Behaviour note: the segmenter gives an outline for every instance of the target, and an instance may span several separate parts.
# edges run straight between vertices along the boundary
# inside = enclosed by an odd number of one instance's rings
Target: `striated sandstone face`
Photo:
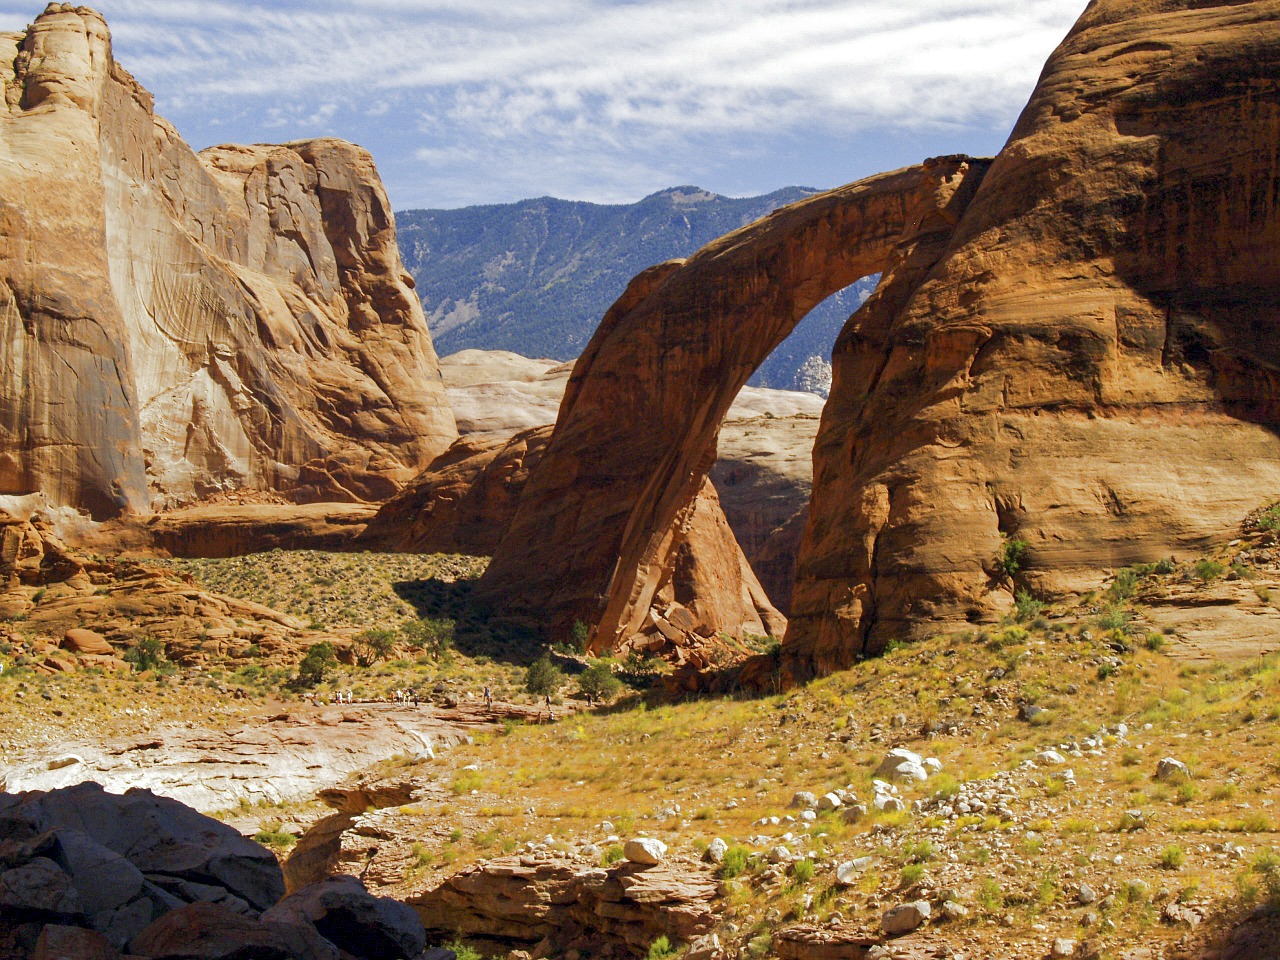
[[[815,454],[815,496],[800,560],[786,650],[793,675],[831,669],[939,622],[986,620],[1008,608],[1014,585],[995,582],[995,561],[1005,537],[1029,543],[1027,568],[1016,585],[1047,594],[1092,586],[1103,568],[1190,552],[1235,530],[1241,518],[1279,489],[1280,231],[1280,4],[1109,0],[1092,4],[1053,57],[1011,137],[949,241],[913,250],[850,323],[835,350],[833,388]]]
[[[899,245],[953,226],[984,167],[962,158],[949,158],[870,179],[807,199],[716,241],[690,259],[663,264],[639,275],[608,313],[574,370],[550,445],[528,483],[514,520],[479,585],[478,594],[509,612],[549,616],[554,629],[580,619],[595,626],[593,649],[614,649],[639,632],[660,606],[659,592],[669,583],[688,530],[691,508],[716,457],[717,436],[728,409],[752,372],[815,304],[863,276],[883,270]],[[701,596],[701,609],[721,623],[749,622],[752,610],[733,585]],[[717,567],[728,570],[740,563],[741,551],[726,529],[714,545]]]
[[[1280,2],[1217,3],[1187,0],[1095,0],[1051,60],[1008,145],[993,164],[951,160],[879,177],[804,201],[714,243],[683,264],[668,264],[640,277],[608,315],[577,367],[546,454],[481,586],[493,601],[520,610],[546,604],[556,623],[579,616],[599,624],[596,647],[610,648],[637,629],[680,537],[671,530],[706,475],[722,410],[751,370],[816,298],[866,272],[886,273],[876,294],[852,320],[835,348],[833,386],[815,451],[814,493],[797,568],[783,667],[792,679],[842,666],[892,640],[945,624],[988,621],[1007,608],[1017,587],[1050,594],[1095,585],[1101,568],[1193,551],[1225,534],[1280,486],[1280,315]],[[1003,542],[1016,538],[1028,543],[1027,561],[1012,584],[996,572]]]
[[[25,34],[0,34],[0,70],[5,92],[0,131],[0,494],[44,491],[54,501],[103,517],[173,505],[228,488],[289,490],[296,499],[370,500],[388,496],[456,436],[422,312],[399,259],[388,202],[368,153],[343,141],[323,140],[276,147],[217,147],[197,156],[153,110],[151,97],[112,59],[107,25],[89,8],[53,3]]]

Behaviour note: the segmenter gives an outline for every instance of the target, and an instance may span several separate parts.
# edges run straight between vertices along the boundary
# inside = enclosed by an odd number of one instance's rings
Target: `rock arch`
[[[871,273],[882,272],[923,237],[952,231],[987,165],[964,157],[949,157],[871,178],[808,198],[711,243],[686,261],[664,263],[640,274],[610,310],[574,369],[551,441],[527,485],[515,517],[479,586],[477,596],[508,615],[528,615],[562,630],[578,619],[594,626],[592,648],[612,651],[653,621],[655,595],[690,566],[686,547],[693,536],[719,541],[713,553],[742,556],[726,526],[717,523],[706,477],[715,459],[719,426],[741,386],[810,309],[834,292]],[[703,633],[757,618],[776,629],[749,586],[699,598],[700,607],[673,628]]]

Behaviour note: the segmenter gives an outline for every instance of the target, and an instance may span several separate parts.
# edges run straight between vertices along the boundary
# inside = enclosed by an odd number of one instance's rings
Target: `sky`
[[[545,196],[625,204],[666,187],[689,184],[732,196],[757,195],[790,185],[828,188],[945,153],[993,154],[1001,148],[1046,59],[1085,6],[1082,0],[339,0],[96,0],[112,29],[115,58],[155,95],[157,108],[196,149],[225,142],[275,142],[337,135],[372,151],[396,210],[455,207]],[[0,0],[0,30],[20,30],[44,8],[44,0]]]

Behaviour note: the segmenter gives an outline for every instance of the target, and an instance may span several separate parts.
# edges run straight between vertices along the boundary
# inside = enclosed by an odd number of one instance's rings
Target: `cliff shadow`
[[[418,619],[451,622],[454,649],[469,657],[484,656],[496,661],[527,666],[545,651],[545,640],[541,626],[530,621],[495,617],[489,607],[473,596],[474,581],[450,581],[434,578],[398,581],[391,586],[398,597],[413,608]]]

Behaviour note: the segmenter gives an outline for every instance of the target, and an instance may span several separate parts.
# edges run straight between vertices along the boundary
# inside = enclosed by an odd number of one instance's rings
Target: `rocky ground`
[[[661,936],[697,946],[687,956],[865,957],[1267,957],[1275,920],[1264,908],[1280,896],[1280,634],[1268,631],[1280,591],[1275,534],[1267,514],[1252,517],[1246,535],[1199,561],[1121,569],[1099,593],[1051,608],[1024,595],[1006,623],[908,646],[792,692],[671,702],[656,689],[585,711],[571,679],[553,697],[555,723],[523,688],[524,665],[478,649],[400,650],[370,668],[343,663],[313,692],[289,687],[290,670],[232,658],[142,671],[85,664],[59,672],[30,656],[0,674],[0,719],[9,787],[52,787],[91,776],[185,796],[277,850],[295,887],[336,873],[359,877],[374,893],[411,903],[440,941],[462,932],[484,956],[524,949],[552,956],[589,956],[599,943],[643,953]],[[173,562],[185,585],[241,603],[317,604],[292,615],[330,611],[340,590],[351,610],[326,612],[338,627],[400,623],[405,611],[453,619],[460,641],[475,644],[462,595],[413,595],[412,558],[276,552],[237,560]],[[641,837],[663,844],[659,866],[636,865],[626,846]],[[395,691],[414,688],[435,701],[418,709],[395,702]],[[348,691],[363,704],[312,704]],[[480,696],[487,684],[499,699],[491,715]],[[27,619],[7,625],[25,644]]]

